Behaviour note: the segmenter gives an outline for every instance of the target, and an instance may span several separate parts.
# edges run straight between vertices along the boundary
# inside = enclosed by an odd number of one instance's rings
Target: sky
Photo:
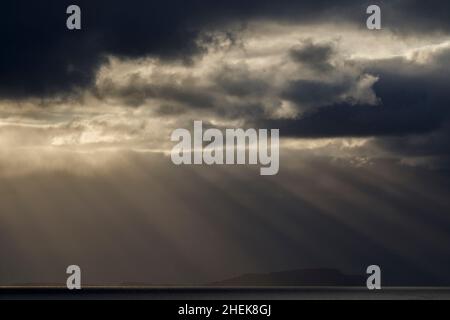
[[[448,200],[450,193],[450,108],[450,2],[442,1],[425,2],[412,0],[372,1],[222,1],[184,0],[146,1],[8,1],[2,1],[0,29],[0,285],[65,283],[65,268],[72,263],[80,266],[86,283],[98,285],[144,284],[199,285],[247,274],[311,268],[334,268],[349,273],[364,274],[368,265],[380,264],[386,283],[405,285],[450,285],[450,205]],[[277,176],[262,177],[256,166],[174,166],[170,160],[170,134],[176,128],[191,128],[197,119],[209,127],[280,129],[280,170]],[[82,10],[82,30],[68,30],[66,8],[75,2]],[[381,6],[382,30],[368,30],[366,9],[371,3]]]

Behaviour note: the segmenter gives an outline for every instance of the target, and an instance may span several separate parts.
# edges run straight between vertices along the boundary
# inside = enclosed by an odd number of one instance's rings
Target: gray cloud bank
[[[65,27],[65,11],[71,1],[42,1],[36,2],[7,0],[3,2],[4,17],[1,22],[2,53],[0,68],[0,96],[11,98],[68,94],[77,88],[84,88],[92,85],[97,71],[107,54],[128,58],[155,56],[167,59],[181,59],[188,61],[191,57],[205,52],[198,39],[205,30],[225,28],[231,24],[244,25],[250,21],[263,19],[282,22],[308,24],[326,22],[348,23],[359,29],[365,26],[365,9],[373,2],[359,1],[288,1],[213,1],[198,0],[188,1],[154,1],[132,0],[125,4],[121,1],[77,1],[83,12],[83,31],[70,33]],[[377,2],[384,8],[386,28],[409,34],[419,33],[448,32],[450,27],[446,14],[449,10],[447,1],[435,1],[432,5],[418,1],[399,0],[395,1]]]

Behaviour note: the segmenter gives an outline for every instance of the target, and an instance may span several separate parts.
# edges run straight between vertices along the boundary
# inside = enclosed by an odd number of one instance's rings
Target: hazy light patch
[[[337,146],[341,149],[349,149],[363,147],[373,139],[370,138],[327,138],[323,139],[285,139],[283,145],[285,147],[295,150],[309,150],[327,147],[328,146]]]
[[[421,64],[427,64],[433,61],[437,55],[450,49],[450,41],[447,41],[437,44],[428,45],[418,48],[411,50],[405,55],[407,59],[416,63]]]

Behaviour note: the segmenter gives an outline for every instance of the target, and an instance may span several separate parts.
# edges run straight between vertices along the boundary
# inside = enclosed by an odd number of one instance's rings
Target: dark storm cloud
[[[160,106],[156,111],[160,114],[172,116],[174,112],[205,110],[224,118],[246,120],[249,126],[280,128],[282,135],[294,137],[397,136],[428,134],[440,129],[448,121],[450,98],[447,85],[450,81],[449,72],[449,64],[450,50],[442,48],[418,52],[413,60],[401,57],[389,59],[365,61],[351,61],[352,67],[333,67],[332,77],[322,80],[310,80],[304,79],[288,81],[281,88],[275,89],[270,83],[270,76],[252,73],[244,64],[234,67],[224,66],[219,68],[207,78],[208,84],[203,86],[198,84],[194,78],[177,79],[180,84],[174,84],[163,79],[160,84],[135,76],[124,86],[107,85],[107,80],[100,90],[100,97],[107,96],[119,97],[125,104],[137,106],[143,104],[150,98],[158,99]],[[304,112],[296,119],[273,120],[264,110],[278,107],[280,99],[289,100]],[[371,86],[374,94],[379,101],[375,104],[358,102],[351,94],[368,74],[377,79]],[[332,54],[331,45],[311,44],[300,47],[308,51],[322,50],[329,53],[321,55],[322,59],[314,58],[312,63],[317,66],[340,57]],[[420,55],[428,57],[426,61],[420,63]],[[308,55],[304,55],[302,60],[310,63]],[[363,95],[367,95],[369,91],[365,90]],[[343,66],[351,63],[344,61]]]
[[[338,2],[325,0],[315,1],[259,1],[255,0],[245,1],[230,0],[220,1],[195,0],[189,1],[174,0],[162,1],[75,1],[82,9],[82,31],[72,32],[66,29],[66,9],[73,1],[40,1],[8,0],[2,2],[2,17],[0,21],[0,36],[2,40],[0,55],[0,96],[10,98],[57,95],[70,92],[75,88],[84,88],[92,84],[97,69],[104,61],[104,56],[109,54],[127,58],[134,58],[152,55],[167,58],[176,58],[188,61],[192,55],[201,53],[203,49],[196,41],[203,30],[218,27],[230,22],[245,23],[253,19],[268,19],[303,23],[335,21],[353,22],[357,26],[365,26],[365,9],[370,2],[345,0]],[[416,23],[412,18],[418,18],[419,23],[417,27],[426,26],[428,30],[448,29],[448,3],[443,1],[432,5],[411,1],[398,1],[385,6],[390,10],[386,16],[394,21],[397,29],[416,29]]]
[[[131,2],[109,1],[76,1],[82,7],[82,31],[69,31],[66,27],[66,7],[73,2],[63,1],[41,1],[37,2],[21,1],[8,1],[2,3],[2,15],[0,32],[2,43],[0,73],[0,96],[12,97],[54,95],[78,87],[85,87],[91,85],[96,71],[101,64],[105,55],[110,54],[131,58],[152,54],[167,57],[184,57],[195,53],[199,50],[193,42],[197,32],[186,28],[184,14],[176,9],[171,10],[167,1],[159,7],[155,2],[141,1]]]
[[[265,122],[262,126],[266,126],[276,128],[280,128],[280,132],[285,136],[298,137],[346,137],[357,136],[361,137],[368,136],[401,135],[426,133],[436,129],[442,124],[441,114],[433,114],[419,107],[414,109],[408,108],[397,108],[389,106],[356,105],[344,104],[339,104],[321,108],[316,111],[312,111],[298,120],[274,120]]]
[[[282,94],[284,98],[299,104],[313,104],[316,106],[322,106],[337,99],[349,89],[351,85],[350,81],[346,81],[334,83],[330,83],[312,80],[298,80],[291,83]]]
[[[321,82],[297,82],[292,84],[288,97],[296,102],[311,101],[316,103],[318,107],[308,111],[298,119],[266,121],[262,126],[279,127],[284,135],[302,137],[361,136],[384,136],[418,134],[430,133],[441,128],[449,119],[450,96],[448,92],[448,84],[450,80],[448,71],[450,66],[447,62],[450,50],[443,50],[425,64],[415,63],[402,58],[398,58],[361,63],[365,71],[377,76],[379,80],[373,85],[374,91],[379,100],[379,105],[362,105],[347,103],[341,103],[324,106],[319,105],[327,97],[332,98],[343,91],[342,87]]]
[[[383,2],[383,6],[385,6],[387,10],[384,11],[385,22],[392,29],[403,33],[418,32],[416,33],[433,32],[444,32],[448,33],[450,30],[450,18],[449,20],[450,5],[450,1],[435,1],[429,2],[417,0],[397,0],[395,1],[387,1]]]
[[[333,45],[328,43],[322,44],[314,44],[310,38],[309,40],[303,41],[302,45],[296,47],[291,50],[290,54],[292,59],[297,62],[302,64],[310,68],[315,71],[324,72],[330,71],[334,68],[330,61],[333,56],[335,52]]]

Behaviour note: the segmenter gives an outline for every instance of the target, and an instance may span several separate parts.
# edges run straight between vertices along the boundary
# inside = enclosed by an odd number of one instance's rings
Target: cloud
[[[152,2],[136,0],[125,4],[121,1],[77,1],[82,10],[82,31],[72,32],[65,28],[66,8],[72,3],[68,1],[44,1],[36,2],[7,0],[2,5],[2,11],[6,13],[1,21],[0,36],[2,40],[2,47],[0,71],[0,96],[11,98],[52,96],[71,93],[78,88],[85,88],[91,86],[99,67],[105,63],[104,56],[111,55],[126,58],[136,58],[150,56],[155,56],[167,59],[181,59],[187,61],[194,55],[201,53],[202,49],[198,42],[200,32],[210,24],[216,25],[215,21],[227,22],[231,20],[252,18],[262,15],[269,9],[253,0],[245,4],[237,1],[225,1],[213,4],[209,1],[194,1],[189,3],[177,0]],[[277,11],[281,14],[289,8],[282,5],[276,5]]]
[[[99,73],[94,91],[96,96],[103,101],[117,101],[128,106],[151,108],[159,113],[174,116],[174,110],[181,113],[194,112],[201,116],[220,117],[226,119],[239,119],[253,121],[266,118],[292,117],[301,113],[308,109],[341,102],[376,104],[377,99],[371,87],[378,79],[347,61],[347,57],[334,48],[324,57],[325,61],[315,60],[316,68],[299,62],[298,58],[292,58],[292,52],[300,50],[296,45],[288,42],[273,52],[265,53],[254,40],[259,36],[249,33],[241,36],[241,46],[224,48],[209,47],[208,52],[188,65],[156,59],[145,59],[137,60],[133,63],[112,58],[109,65],[103,67]],[[332,45],[328,42],[316,42],[310,39],[300,41],[307,50],[321,50]],[[329,69],[326,75],[317,69],[317,64],[329,64]],[[273,40],[277,34],[267,36],[268,40]]]
[[[362,72],[370,75],[375,81],[369,81],[369,85],[376,97],[375,105],[357,103],[341,102],[337,99],[346,89],[345,84],[329,84],[321,82],[302,81],[295,83],[290,89],[288,97],[299,103],[315,103],[319,107],[310,110],[297,119],[270,120],[261,126],[281,127],[281,131],[290,136],[305,137],[350,136],[388,136],[429,133],[440,129],[448,120],[449,112],[447,107],[450,102],[450,98],[445,84],[449,82],[448,72],[443,72],[450,68],[447,58],[450,53],[449,46],[445,46],[436,51],[433,47],[413,52],[410,56],[389,58],[380,60],[362,61],[356,63],[360,65]]]
[[[295,47],[291,49],[290,54],[293,60],[306,66],[310,68],[315,71],[322,72],[327,72],[333,69],[332,61],[331,61],[334,55],[335,48],[334,48],[332,43],[318,44],[313,43],[312,39],[307,39],[302,41],[302,45]]]
[[[378,137],[370,146],[376,151],[386,148],[386,153],[400,157],[409,157],[400,148],[395,153],[393,137],[430,136],[446,124],[448,114],[446,106],[449,101],[447,90],[449,61],[449,42],[440,37],[419,37],[412,40],[388,31],[376,33],[335,24],[310,25],[291,23],[281,24],[264,20],[250,23],[243,29],[211,29],[203,33],[201,54],[190,55],[189,61],[177,59],[169,54],[129,55],[108,54],[104,56],[87,88],[78,90],[76,96],[61,96],[38,98],[3,99],[1,103],[5,108],[0,111],[3,123],[21,125],[4,128],[3,144],[28,146],[27,141],[39,141],[35,147],[97,149],[166,150],[168,133],[176,127],[190,127],[193,120],[201,119],[217,127],[244,127],[279,128],[284,138],[317,138]],[[44,126],[39,129],[28,124],[34,123]],[[374,40],[379,44],[374,49]]]
[[[325,23],[351,24],[356,28],[363,26],[366,17],[365,9],[369,3],[348,0],[337,3],[333,1],[290,1],[286,0],[265,2],[253,0],[244,2],[232,0],[214,2],[201,0],[187,2],[179,0],[153,1],[133,0],[125,4],[121,1],[77,1],[82,10],[82,31],[72,32],[65,28],[66,9],[72,2],[65,0],[56,2],[47,0],[32,3],[22,0],[7,0],[2,3],[2,10],[5,14],[1,22],[0,35],[2,46],[0,70],[0,96],[5,98],[44,97],[75,94],[79,90],[92,86],[99,68],[107,62],[105,56],[114,56],[129,59],[156,57],[169,60],[176,59],[189,63],[193,58],[205,52],[204,44],[213,43],[214,39],[207,36],[209,31],[219,30],[226,31],[233,39],[233,26],[245,26],[252,22],[265,20],[306,25]],[[446,14],[449,5],[443,0],[427,6],[416,1],[397,1],[393,4],[381,2],[386,17],[385,28],[413,33],[424,28],[429,32],[449,30]],[[308,60],[312,68],[327,68],[326,64],[315,64],[310,58],[316,56],[325,58],[329,53],[326,48],[311,47],[293,53],[299,60]]]

